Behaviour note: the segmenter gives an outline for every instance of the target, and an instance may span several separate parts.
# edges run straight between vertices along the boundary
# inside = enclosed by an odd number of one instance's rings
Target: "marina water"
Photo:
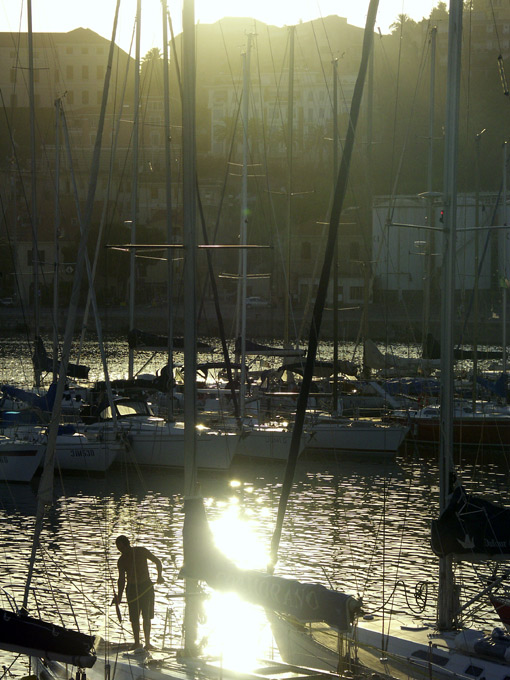
[[[299,461],[285,522],[276,574],[330,586],[362,598],[366,613],[379,611],[383,604],[392,615],[407,619],[422,609],[434,621],[437,561],[430,548],[430,522],[438,513],[438,473],[436,452],[407,451],[392,457],[337,456]],[[55,501],[46,515],[33,584],[36,595],[29,598],[32,613],[38,606],[45,618],[119,641],[133,640],[124,603],[122,625],[110,604],[117,577],[115,539],[118,534],[127,534],[134,544],[149,547],[163,561],[165,584],[156,586],[156,611],[151,642],[157,647],[179,647],[182,643],[183,583],[178,574],[182,565],[183,475],[178,472],[140,469],[115,466],[103,476],[55,474]],[[282,464],[235,462],[229,473],[200,475],[200,483],[216,544],[241,567],[266,569],[284,469]],[[206,592],[200,629],[205,651],[233,665],[238,657],[245,667],[249,658],[278,656],[262,612],[231,595]],[[35,518],[38,477],[29,485],[0,483],[0,586],[21,604],[30,555]],[[509,466],[503,455],[488,457],[481,453],[458,457],[460,475],[467,489],[508,506]],[[31,363],[19,337],[11,337],[0,342],[0,374],[3,383],[31,380]],[[468,598],[486,584],[492,565],[462,565],[458,577]],[[107,347],[112,377],[125,377],[127,346],[117,340]],[[487,622],[488,630],[498,622],[488,602],[484,600],[465,611],[465,617]],[[26,661],[2,651],[0,659],[4,675],[24,676],[27,671]],[[93,343],[86,343],[81,362],[91,366],[91,379],[102,378],[98,352]],[[143,367],[147,357],[137,355],[137,369]],[[5,592],[1,597],[3,607],[9,609]]]

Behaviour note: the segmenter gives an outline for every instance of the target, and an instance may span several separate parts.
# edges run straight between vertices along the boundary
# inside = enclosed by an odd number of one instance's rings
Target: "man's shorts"
[[[141,613],[144,619],[152,619],[154,616],[154,588],[151,580],[141,584],[127,585],[126,594],[128,605],[130,621],[138,621]]]

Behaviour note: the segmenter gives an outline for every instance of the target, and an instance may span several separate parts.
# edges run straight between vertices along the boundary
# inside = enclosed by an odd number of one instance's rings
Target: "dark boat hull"
[[[93,666],[96,660],[95,648],[96,638],[92,636],[76,631],[67,629],[35,618],[0,609],[0,649],[60,662],[72,664],[84,668],[89,668]]]

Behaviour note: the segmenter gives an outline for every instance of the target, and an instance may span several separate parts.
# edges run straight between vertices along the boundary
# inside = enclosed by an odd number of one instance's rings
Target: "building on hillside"
[[[388,304],[404,305],[409,309],[421,309],[427,289],[436,308],[440,304],[442,256],[442,209],[439,199],[429,214],[426,199],[415,196],[375,197],[373,211],[372,256],[374,263],[374,300]],[[459,315],[466,311],[477,285],[479,293],[479,304],[481,319],[488,319],[501,305],[500,287],[504,266],[505,241],[508,237],[508,231],[500,227],[506,223],[497,193],[481,193],[478,198],[479,212],[477,221],[476,213],[477,197],[473,194],[459,194],[458,199],[455,265],[455,295]]]

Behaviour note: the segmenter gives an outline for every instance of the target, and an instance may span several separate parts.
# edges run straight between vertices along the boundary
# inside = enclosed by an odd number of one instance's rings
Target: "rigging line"
[[[208,250],[206,255],[210,282],[213,292],[214,301],[222,348],[231,390],[232,399],[236,415],[238,415],[238,410],[231,364],[224,330],[223,319],[221,312],[217,287],[212,264],[212,258],[211,254]],[[207,242],[207,232],[204,213],[198,183],[198,175],[194,179],[196,187],[197,202],[204,240]],[[228,175],[228,165],[227,163],[221,202],[218,214],[215,229],[214,240],[216,238],[219,227],[219,221],[221,209],[225,194],[225,188]],[[183,96],[183,90],[182,83],[180,79],[180,73],[178,57],[174,49],[177,73],[179,77],[179,89],[182,102]],[[234,127],[231,142],[230,156],[232,155],[235,141],[235,127]],[[203,312],[204,306],[204,295],[202,295],[202,302],[201,307],[197,315],[197,320]],[[236,127],[239,114],[241,102],[239,98],[239,106],[236,121]]]
[[[470,1],[469,24],[467,46],[467,73],[466,96],[465,116],[466,124],[466,139],[471,138],[471,132],[469,128],[471,95],[471,69],[472,47],[472,0]]]
[[[219,26],[223,43],[224,50],[227,61],[228,69],[230,75],[232,87],[234,91],[236,100],[239,98],[238,92],[239,88],[236,84],[236,79],[234,78],[233,67],[231,62],[227,44],[223,28],[223,22],[221,19],[219,22]]]
[[[327,42],[330,54],[331,61],[334,57],[334,54],[328,33],[324,19],[323,15],[319,7],[319,20],[323,29]],[[312,19],[311,23],[312,29],[316,43],[317,45],[317,41],[314,22]]]
[[[429,44],[428,36],[426,36],[423,44],[413,97],[409,111],[403,144],[397,166],[397,170],[394,177],[393,187],[390,196],[394,199],[397,188],[397,183],[399,182],[405,154],[411,131],[411,125],[417,103],[418,87],[424,72],[426,61],[426,56],[429,48]],[[402,38],[399,44],[399,50],[397,84],[397,93],[395,107],[395,111],[393,133],[393,139],[396,140],[397,124],[397,116],[398,112],[401,72],[402,46]],[[395,158],[395,145],[392,146],[392,160],[391,165],[393,169]],[[390,210],[389,208],[388,219],[392,220],[394,207]],[[389,176],[391,180],[392,173],[390,172]],[[400,27],[402,32],[403,26]]]
[[[283,56],[279,80],[276,79],[276,71],[273,67],[273,72],[275,75],[275,85],[277,94],[277,98],[273,109],[269,137],[268,141],[271,142],[271,134],[277,144],[280,144],[280,132],[275,122],[279,116],[279,118],[287,149],[287,158],[289,155],[288,142],[289,138],[288,129],[289,121],[286,121],[283,111],[280,92],[284,78],[284,66],[287,59],[290,65],[290,32],[287,30],[287,41],[285,50]],[[275,261],[279,256],[283,278],[284,290],[288,292],[289,288],[289,280],[290,272],[287,271],[286,253],[284,251],[286,246],[285,239],[281,240],[280,233],[281,229],[276,229],[278,247],[275,256]],[[292,305],[289,303],[289,322],[292,321],[294,337],[297,338],[297,326],[295,316],[292,311]],[[273,52],[268,27],[267,26],[268,39],[272,58]],[[266,167],[270,167],[267,161],[267,149],[266,152]],[[287,191],[291,191],[291,187],[287,187]],[[273,124],[275,132],[271,132],[273,129]]]
[[[250,88],[251,122],[257,125],[260,121],[260,129],[258,126],[254,132],[257,139],[259,134],[263,139],[262,151],[262,157],[265,158],[266,140],[266,126],[263,113],[264,109],[262,76],[260,62],[260,53],[258,47],[256,24],[255,22],[253,38],[254,50],[256,50],[256,61],[258,81],[258,91],[254,86]],[[268,167],[267,162],[259,164],[264,168],[262,174],[255,174],[254,179],[256,194],[259,199],[258,204],[262,214],[263,223],[269,225],[268,241],[270,244],[275,222],[271,222],[271,213],[267,214],[267,205],[264,199],[265,189],[267,185],[267,177]],[[255,165],[254,150],[248,139],[250,159],[251,163]],[[260,111],[260,117],[257,117],[257,104]],[[258,97],[254,96],[257,92]],[[257,143],[257,149],[260,147]]]
[[[112,143],[110,155],[110,172],[113,177],[114,159],[116,151],[117,143],[120,133],[120,128],[125,97],[127,89],[127,85],[130,67],[128,58],[126,65],[118,109],[118,116],[116,126],[112,126],[111,134],[116,143]],[[117,209],[119,208],[123,182],[125,178],[128,160],[129,144],[124,157],[123,165],[120,172],[119,179],[111,210],[110,222],[105,218],[107,225],[105,235],[107,240],[113,226]],[[136,29],[136,20],[133,24],[129,49],[128,56],[130,56],[132,52],[134,44]],[[118,84],[120,64],[119,53],[117,53],[116,66],[116,82]],[[117,104],[117,86],[114,89],[114,111]],[[111,188],[111,179],[109,175],[107,199],[109,199]]]
[[[281,491],[276,524],[271,543],[271,561],[268,569],[272,572],[276,563],[286,507],[293,481],[294,473],[298,456],[309,394],[313,376],[313,372],[321,326],[336,240],[336,234],[347,188],[350,164],[355,137],[356,128],[359,117],[366,73],[373,39],[373,29],[377,12],[378,0],[370,0],[365,27],[360,65],[353,95],[349,119],[350,123],[347,134],[344,153],[342,157],[338,175],[334,202],[332,207],[326,252],[310,326],[307,358],[298,399],[291,443]]]
[[[320,66],[324,82],[328,96],[331,110],[333,108],[333,97],[325,70],[324,63],[321,57],[321,54],[319,49],[317,36],[315,30],[314,22],[310,21],[313,34],[315,45],[319,59]],[[328,41],[328,45],[330,49],[330,59],[332,62],[334,58],[333,54],[326,31],[325,31]],[[336,121],[333,121],[333,124],[336,125]],[[340,146],[342,142],[339,140]]]
[[[0,89],[0,97],[2,104],[2,109],[5,115],[6,124],[12,146],[12,152],[16,170],[21,185],[24,204],[30,219],[32,233],[33,235],[33,224],[28,197],[25,188],[25,184],[23,181],[23,176],[16,148],[16,144],[13,137],[11,125],[8,117],[2,90]],[[29,326],[25,312],[24,306],[22,306],[24,323],[28,346],[31,354],[33,350],[32,345],[32,338],[29,330]],[[17,288],[20,289],[18,277],[16,276]]]
[[[386,276],[389,277],[389,265],[392,258],[389,250],[388,225],[392,220],[395,207],[395,200],[397,186],[403,164],[405,152],[411,131],[411,123],[417,100],[418,85],[421,79],[425,65],[425,57],[427,52],[427,48],[424,43],[422,50],[422,54],[412,102],[410,110],[402,149],[399,160],[397,172],[395,174],[392,191],[388,200],[387,219],[385,228],[381,229],[381,238],[379,247],[374,260],[378,262],[383,248],[385,245],[387,250],[386,265],[387,269]],[[394,131],[393,135],[395,141],[396,135],[396,126],[398,103],[398,95],[396,98],[394,124]],[[400,75],[401,47],[402,39],[399,46],[399,63],[398,72]],[[372,285],[376,275],[374,266],[371,273],[371,283]],[[393,144],[391,165],[393,168],[395,147]],[[407,306],[405,305],[407,320],[410,320]],[[396,79],[398,84],[400,76]],[[426,44],[428,46],[428,40]]]
[[[463,343],[463,339],[474,303],[474,295],[475,291],[473,287],[469,299],[468,306],[460,336],[459,342],[457,347],[461,347]],[[481,276],[484,262],[488,249],[490,243],[492,230],[489,228],[487,230],[484,247],[478,265],[478,276]],[[497,211],[501,198],[503,186],[503,182],[501,182],[496,202],[495,202],[491,221],[491,225],[494,225]]]
[[[268,196],[269,210],[269,215],[268,224],[270,225],[269,236],[270,246],[276,241],[276,245],[275,252],[271,253],[273,263],[277,260],[278,256],[283,259],[283,245],[280,238],[280,231],[277,227],[278,222],[277,220],[274,199],[269,174],[267,170],[269,166],[269,161],[268,152],[270,144],[270,132],[268,129],[268,123],[264,115],[262,118],[262,138],[263,142],[262,151],[263,164],[266,169],[265,175],[261,183],[265,185],[265,190]],[[260,60],[260,53],[257,48],[257,70],[259,82],[259,90],[261,105],[263,100],[262,91],[262,84]],[[271,62],[273,69],[273,74],[276,74],[275,64],[271,38],[267,25],[266,25],[267,36],[271,58]],[[279,93],[279,85],[277,80],[275,79],[276,92]],[[271,280],[271,292],[273,295],[274,289],[274,284]],[[295,327],[295,321],[292,315],[292,320]]]
[[[502,54],[502,50],[500,38],[499,36],[498,25],[495,14],[493,0],[490,0],[489,5],[490,3],[490,10],[492,15],[493,25],[494,31],[495,31],[498,44],[498,50],[500,55]],[[472,5],[472,1],[470,4]]]
[[[116,60],[116,72],[112,114],[113,122],[111,127],[109,167],[102,211],[98,230],[98,234],[92,272],[92,280],[95,281],[97,266],[99,259],[100,246],[105,228],[105,224],[108,233],[108,214],[114,168],[114,160],[117,147],[120,130],[120,119],[121,119],[127,86],[129,66],[129,60],[126,61],[126,67],[120,95],[120,101],[117,109],[117,92],[119,80],[120,59]],[[77,353],[77,360],[79,364],[86,333],[88,329],[88,324],[89,310],[91,302],[91,294],[89,289],[82,321],[82,328]],[[134,27],[133,27],[130,46],[130,53],[132,48],[134,39]],[[113,211],[115,210],[116,200],[114,200]],[[64,110],[64,120],[67,118]],[[114,117],[117,110],[117,118]]]

